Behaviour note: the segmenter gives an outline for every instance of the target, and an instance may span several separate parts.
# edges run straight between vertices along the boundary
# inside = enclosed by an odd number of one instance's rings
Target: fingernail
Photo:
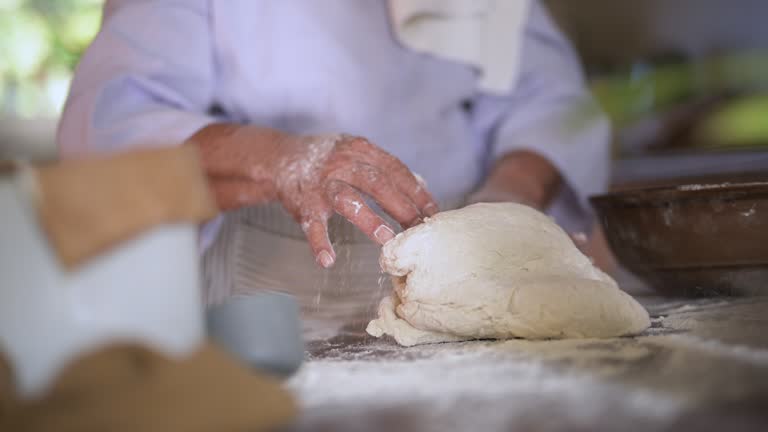
[[[574,242],[584,244],[588,243],[588,238],[586,234],[582,232],[577,232],[572,234],[571,235],[571,236]]]
[[[395,233],[391,229],[385,225],[381,225],[376,229],[374,233],[374,237],[382,244],[384,244],[391,240],[395,237]]]
[[[327,268],[331,267],[333,265],[334,261],[332,257],[328,251],[324,250],[320,252],[318,256],[318,260],[322,267]]]
[[[436,204],[432,203],[430,203],[425,206],[423,210],[426,215],[430,217],[434,215],[438,212],[438,208]]]

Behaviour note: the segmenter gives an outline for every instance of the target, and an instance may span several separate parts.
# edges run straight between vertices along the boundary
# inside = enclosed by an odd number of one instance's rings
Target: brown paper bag
[[[199,161],[197,150],[193,145],[161,149],[143,150],[112,156],[60,162],[36,168],[36,202],[39,218],[53,248],[65,267],[72,268],[120,243],[133,237],[157,225],[168,223],[198,223],[216,216],[217,209]]]
[[[253,372],[241,365],[211,344],[182,360],[172,360],[145,348],[133,345],[113,346],[78,359],[63,371],[48,393],[36,401],[20,401],[7,386],[0,388],[0,430],[19,432],[79,432],[88,431],[111,432],[227,432],[238,432],[270,430],[290,423],[298,411],[292,397],[276,380]],[[8,368],[0,382],[11,382]]]

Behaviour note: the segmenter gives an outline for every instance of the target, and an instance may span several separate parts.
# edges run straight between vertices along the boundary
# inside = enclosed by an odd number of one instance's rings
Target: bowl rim
[[[639,204],[646,203],[651,204],[660,202],[697,200],[717,198],[729,199],[738,198],[742,199],[760,197],[764,195],[768,199],[768,181],[751,181],[749,182],[696,183],[628,189],[605,193],[589,197],[590,202],[594,205],[629,204]]]

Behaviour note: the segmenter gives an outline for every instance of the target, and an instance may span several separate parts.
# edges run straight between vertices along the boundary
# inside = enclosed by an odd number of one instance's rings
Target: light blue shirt
[[[534,1],[524,31],[520,76],[514,89],[507,95],[489,95],[479,90],[477,72],[470,66],[412,52],[399,44],[393,36],[385,0],[113,0],[107,4],[103,27],[79,64],[59,130],[58,142],[64,157],[99,151],[114,151],[149,145],[167,145],[183,141],[205,125],[222,120],[262,125],[302,134],[342,132],[364,136],[395,155],[424,178],[438,201],[457,201],[481,183],[491,162],[511,150],[533,149],[553,162],[563,174],[567,183],[550,211],[569,230],[585,230],[589,221],[588,196],[603,190],[608,180],[609,128],[605,118],[598,115],[576,128],[568,121],[575,108],[591,100],[573,49],[540,4]]]

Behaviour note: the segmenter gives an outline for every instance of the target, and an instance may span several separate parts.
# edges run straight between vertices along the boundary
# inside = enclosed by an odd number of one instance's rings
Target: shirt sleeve
[[[606,118],[598,108],[585,84],[579,61],[568,40],[561,34],[543,6],[535,0],[531,7],[523,41],[519,81],[511,94],[504,96],[483,95],[477,100],[480,114],[494,113],[489,135],[489,163],[512,151],[528,149],[545,157],[558,168],[564,180],[564,186],[549,210],[558,222],[570,231],[585,231],[591,222],[592,213],[588,200],[589,196],[604,191],[608,183],[610,155],[610,127]]]
[[[78,65],[57,133],[57,142],[61,155],[65,157],[95,152],[118,151],[141,146],[157,146],[178,144],[215,119],[206,114],[212,104],[215,84],[212,42],[210,33],[207,0],[112,0],[107,2],[102,28]]]

